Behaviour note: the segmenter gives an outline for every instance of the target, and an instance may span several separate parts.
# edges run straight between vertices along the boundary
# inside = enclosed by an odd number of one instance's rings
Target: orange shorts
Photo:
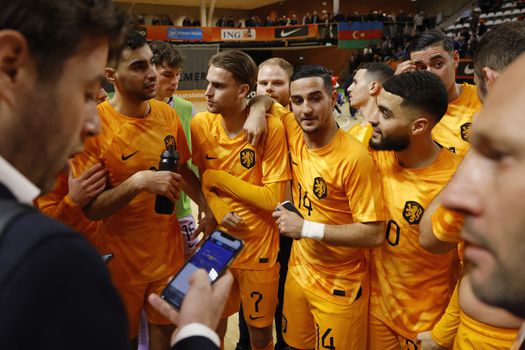
[[[230,270],[234,277],[234,282],[231,289],[230,295],[225,307],[222,318],[226,318],[239,311],[241,301],[242,302],[245,320],[249,326],[257,328],[264,328],[272,325],[275,312],[278,300],[277,293],[279,277],[279,264],[277,263],[272,268],[265,270],[248,270],[232,268]]]
[[[346,305],[333,303],[302,287],[289,271],[286,280],[283,313],[283,337],[290,346],[297,349],[339,349],[364,350],[366,346],[366,334],[369,294],[369,287],[363,284],[361,296],[351,303]]]
[[[139,326],[141,315],[141,310],[144,309],[149,323],[160,325],[164,325],[173,324],[169,320],[165,318],[152,307],[147,300],[149,294],[154,293],[160,295],[163,290],[169,281],[169,277],[167,276],[159,280],[145,284],[126,286],[115,284],[115,286],[125,306],[128,319],[129,331],[129,338],[133,339],[138,336]]]
[[[405,338],[390,328],[377,318],[371,314],[368,315],[368,341],[367,350],[419,350],[415,339],[413,340]]]

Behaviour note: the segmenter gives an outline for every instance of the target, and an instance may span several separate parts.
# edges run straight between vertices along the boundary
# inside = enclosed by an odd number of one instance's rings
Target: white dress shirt
[[[29,180],[6,160],[0,156],[0,182],[10,190],[18,201],[24,204],[33,205],[33,200],[42,192]]]

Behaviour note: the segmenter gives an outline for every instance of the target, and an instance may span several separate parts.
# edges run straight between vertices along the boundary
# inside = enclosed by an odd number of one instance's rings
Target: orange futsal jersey
[[[465,83],[461,85],[461,94],[457,99],[449,103],[447,111],[439,123],[433,128],[432,133],[433,139],[441,145],[449,149],[460,156],[464,156],[470,147],[468,140],[469,131],[475,114],[479,112],[482,105],[478,98],[476,86]]]
[[[464,220],[463,214],[459,212],[446,208],[442,205],[440,205],[433,214],[431,218],[432,225],[432,229],[435,236],[440,240],[446,242],[454,243],[458,243],[462,242],[460,236],[461,230],[463,226]]]
[[[35,199],[35,206],[43,213],[71,227],[86,237],[92,244],[96,243],[95,237],[97,222],[88,220],[85,216],[81,207],[78,206],[68,195],[68,175],[67,171],[63,171],[58,175],[54,189],[50,192],[40,196]]]
[[[443,148],[432,164],[422,169],[410,169],[402,167],[399,163],[395,153],[390,151],[371,151],[379,169],[387,212],[386,243],[372,250],[370,313],[406,339],[412,339],[420,332],[429,330],[439,319],[443,313],[452,294],[457,273],[456,268],[457,254],[455,250],[443,255],[430,254],[419,245],[419,223],[427,206],[448,182],[462,159]]]
[[[354,137],[364,145],[368,148],[369,141],[372,135],[372,131],[373,131],[372,127],[370,123],[368,123],[364,126],[360,123],[358,123],[351,127],[347,132],[350,135]]]
[[[193,163],[202,171],[208,169],[225,171],[248,183],[260,186],[266,184],[287,181],[291,179],[288,161],[285,134],[282,123],[273,116],[267,116],[268,129],[266,138],[255,148],[248,143],[243,132],[231,139],[226,133],[222,124],[222,115],[203,112],[198,114],[191,120],[192,154]],[[276,263],[277,259],[279,231],[272,217],[272,212],[260,209],[245,203],[224,193],[220,192],[219,197],[232,208],[231,210],[241,216],[246,225],[240,228],[231,229],[220,226],[221,229],[245,241],[245,247],[233,264],[234,268],[257,270],[268,269]]]
[[[97,246],[101,252],[113,252],[114,258],[109,266],[114,281],[128,285],[140,284],[159,279],[176,271],[183,261],[183,252],[182,239],[176,215],[164,215],[156,214],[154,209],[155,195],[147,192],[141,192],[124,207],[116,213],[103,219],[98,226],[97,235]],[[144,118],[133,118],[120,114],[107,101],[98,107],[103,124],[111,127],[86,147],[85,156],[77,161],[77,171],[84,172],[93,162],[103,162],[107,170],[109,181],[108,188],[116,187],[137,172],[144,170],[155,170],[158,166],[161,153],[170,145],[175,144],[180,156],[179,164],[186,162],[190,157],[186,139],[179,119],[175,111],[166,103],[150,99],[151,112]],[[82,160],[86,164],[79,164]]]
[[[292,113],[280,114],[286,129],[290,153],[293,182],[292,191],[295,205],[300,211],[306,220],[322,223],[337,225],[383,221],[385,216],[382,193],[378,173],[372,159],[363,145],[339,128],[329,144],[319,149],[307,149],[303,134]],[[326,242],[310,239],[301,239],[294,241],[289,264],[289,271],[301,286],[321,297],[334,303],[352,303],[363,285],[368,280],[368,267],[366,261],[367,249],[337,246]]]

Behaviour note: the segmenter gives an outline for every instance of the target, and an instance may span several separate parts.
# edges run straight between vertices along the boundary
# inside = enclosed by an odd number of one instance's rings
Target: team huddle
[[[82,232],[101,253],[114,256],[107,266],[128,314],[129,340],[136,346],[140,331],[147,329],[150,349],[168,349],[174,326],[147,302],[148,295],[161,293],[170,277],[178,271],[203,237],[218,229],[244,240],[245,247],[230,268],[235,280],[216,333],[224,339],[228,317],[242,309],[239,317],[247,323],[251,349],[274,349],[273,326],[275,317],[278,348],[362,350],[427,349],[510,349],[516,341],[522,320],[509,312],[480,301],[472,291],[470,271],[463,268],[463,246],[460,233],[464,223],[463,214],[446,203],[452,201],[448,183],[471,154],[469,133],[487,93],[503,70],[525,50],[525,25],[507,22],[484,35],[474,59],[476,85],[455,83],[455,71],[459,58],[449,38],[438,30],[425,31],[412,43],[410,59],[398,65],[396,72],[385,63],[371,63],[359,67],[348,90],[351,106],[358,110],[362,120],[346,132],[338,126],[333,114],[338,94],[332,85],[331,73],[320,64],[293,66],[281,58],[271,58],[257,66],[250,56],[240,51],[222,51],[211,58],[207,75],[207,111],[195,114],[190,103],[174,96],[183,66],[175,46],[162,42],[147,43],[137,32],[131,32],[122,53],[108,63],[105,75],[116,91],[109,101],[101,91],[99,110],[102,129],[99,135],[87,139],[84,150],[70,161],[70,169],[60,175],[53,191],[36,199],[37,208]],[[159,171],[159,157],[166,149],[176,149],[179,155],[177,172]],[[155,213],[155,197],[160,195],[176,203],[176,215],[163,215]],[[279,205],[289,199],[301,215]],[[193,217],[188,197],[198,205],[198,219]],[[248,101],[246,97],[255,88],[258,96]]]

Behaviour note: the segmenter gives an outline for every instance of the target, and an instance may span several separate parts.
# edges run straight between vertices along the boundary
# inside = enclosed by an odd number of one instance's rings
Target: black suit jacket
[[[199,350],[217,350],[219,349],[212,341],[205,337],[201,336],[193,336],[184,339],[176,343],[172,348],[172,350],[190,350],[190,349],[194,350],[198,349]]]
[[[16,350],[21,349],[74,349],[78,350],[83,349],[129,349],[127,322],[123,305],[111,283],[109,274],[96,250],[79,234],[32,209],[31,211],[15,219],[0,239],[0,349]],[[0,198],[16,201],[13,196],[0,182]]]

